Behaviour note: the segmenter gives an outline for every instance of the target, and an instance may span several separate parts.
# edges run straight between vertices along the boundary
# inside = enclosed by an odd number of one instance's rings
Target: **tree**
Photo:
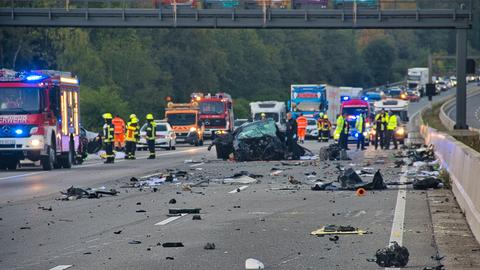
[[[362,53],[362,56],[369,70],[372,82],[376,85],[383,84],[392,80],[392,66],[395,60],[395,49],[389,40],[381,38],[373,41],[366,46]]]

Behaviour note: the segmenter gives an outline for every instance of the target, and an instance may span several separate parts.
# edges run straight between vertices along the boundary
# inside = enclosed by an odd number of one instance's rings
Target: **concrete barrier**
[[[455,100],[456,95],[449,95],[449,97],[447,101],[441,106],[440,113],[439,117],[443,125],[449,130],[454,130],[454,126],[456,122],[448,116],[446,112],[455,105],[456,98]],[[480,94],[480,88],[477,88],[470,91],[468,91],[467,98],[476,95]],[[478,129],[470,128],[470,130],[479,132],[478,131]]]
[[[439,159],[443,167],[449,172],[452,185],[452,190],[458,203],[465,215],[467,221],[477,241],[480,243],[480,154],[464,144],[458,141],[453,137],[444,132],[440,132],[437,130],[428,126],[421,117],[424,111],[429,108],[424,108],[417,116],[419,119],[414,120],[418,125],[419,130],[427,145],[431,144],[435,146],[435,153]],[[445,99],[435,102],[435,105],[445,101]],[[441,113],[444,112],[442,108]]]

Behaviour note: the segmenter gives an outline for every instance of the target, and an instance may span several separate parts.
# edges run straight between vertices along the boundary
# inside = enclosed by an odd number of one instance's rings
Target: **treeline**
[[[186,101],[192,91],[216,92],[222,90],[234,96],[236,113],[240,118],[248,115],[248,102],[252,100],[286,100],[289,95],[289,85],[296,83],[326,83],[338,85],[367,87],[402,80],[408,67],[417,66],[426,66],[428,54],[433,53],[442,55],[455,54],[455,32],[446,30],[430,31],[396,30],[233,30],[165,29],[82,29],[60,28],[1,28],[0,33],[0,66],[17,70],[46,69],[68,70],[77,74],[81,82],[81,111],[83,124],[88,128],[98,127],[102,113],[106,111],[126,116],[132,112],[142,116],[149,112],[163,118],[164,98],[169,94],[179,101]],[[475,28],[470,37],[470,51],[480,50],[479,29]],[[454,62],[437,62],[436,67],[438,72],[453,72]]]

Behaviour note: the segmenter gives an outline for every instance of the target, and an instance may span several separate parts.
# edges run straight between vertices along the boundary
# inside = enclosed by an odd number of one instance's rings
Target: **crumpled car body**
[[[294,160],[305,154],[305,150],[297,144],[292,154],[288,152],[284,137],[279,130],[275,122],[271,120],[263,120],[245,124],[243,125],[235,130],[232,134],[228,134],[218,137],[214,140],[212,145],[215,145],[217,154],[217,158],[228,159],[232,153],[234,158],[234,159],[238,161],[280,160],[287,159],[290,154]]]

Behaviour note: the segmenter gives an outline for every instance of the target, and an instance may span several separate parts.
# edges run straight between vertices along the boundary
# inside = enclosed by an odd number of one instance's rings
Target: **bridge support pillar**
[[[456,89],[457,93],[456,98],[456,125],[453,127],[456,129],[468,129],[468,126],[466,122],[467,102],[466,68],[467,50],[467,29],[456,29],[456,70],[457,84]]]

